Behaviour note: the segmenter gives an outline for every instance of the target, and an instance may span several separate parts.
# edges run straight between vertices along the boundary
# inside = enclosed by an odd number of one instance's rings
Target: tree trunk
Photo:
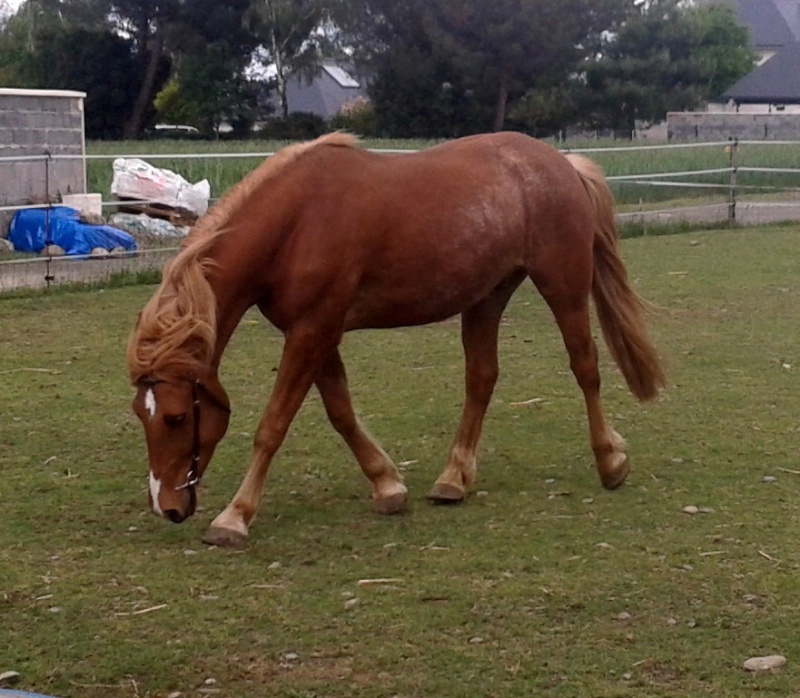
[[[502,74],[498,89],[493,130],[495,132],[501,131],[504,127],[508,97],[508,81],[507,72],[505,69]]]
[[[162,54],[164,42],[163,35],[159,32],[153,40],[150,49],[147,63],[139,92],[135,101],[131,115],[124,127],[123,137],[128,140],[136,139],[141,133],[145,116],[147,109],[153,98],[153,92],[158,65]]]
[[[271,32],[272,52],[272,56],[275,63],[277,84],[281,113],[282,117],[284,121],[288,120],[289,114],[288,102],[286,88],[287,81],[286,80],[285,67],[283,61],[283,56],[277,42],[276,34],[274,28]]]

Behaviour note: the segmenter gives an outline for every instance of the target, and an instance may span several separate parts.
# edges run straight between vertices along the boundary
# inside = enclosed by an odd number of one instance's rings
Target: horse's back
[[[292,287],[297,304],[282,314],[294,316],[323,292],[327,304],[345,308],[347,328],[422,324],[452,316],[478,302],[500,284],[531,266],[531,258],[558,244],[566,219],[582,206],[586,196],[573,167],[554,148],[521,134],[504,133],[469,137],[410,154],[380,154],[354,147],[324,146],[308,150],[285,173],[281,198],[292,208],[293,228],[281,259],[281,286]]]

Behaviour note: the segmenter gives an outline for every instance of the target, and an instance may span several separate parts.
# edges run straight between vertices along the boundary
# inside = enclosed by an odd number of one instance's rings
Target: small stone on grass
[[[774,670],[782,668],[787,662],[786,657],[779,655],[768,655],[770,656],[752,657],[746,660],[743,664],[744,669],[751,672],[761,672]]]

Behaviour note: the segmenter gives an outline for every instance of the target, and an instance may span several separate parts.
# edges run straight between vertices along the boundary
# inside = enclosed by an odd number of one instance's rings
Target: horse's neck
[[[242,296],[237,296],[236,287],[226,286],[225,277],[216,280],[212,283],[217,301],[217,316],[216,341],[212,363],[214,367],[218,367],[223,353],[230,339],[245,313],[252,304]]]
[[[277,249],[281,242],[281,231],[285,230],[286,222],[282,208],[275,203],[282,200],[278,196],[265,208],[263,199],[254,194],[241,204],[247,211],[247,216],[238,211],[225,222],[228,230],[218,238],[214,246],[212,255],[216,263],[209,280],[217,300],[217,344],[213,360],[217,365],[226,346],[237,326],[248,309],[260,301],[267,289],[267,280],[270,262],[276,258]],[[253,273],[254,267],[258,269],[258,274]],[[257,239],[257,246],[252,245]]]
[[[252,277],[248,267],[254,262],[247,253],[243,252],[236,238],[242,235],[247,235],[248,231],[233,229],[226,233],[215,251],[214,257],[217,262],[209,279],[217,304],[216,313],[217,323],[216,332],[217,336],[213,359],[214,367],[218,366],[222,355],[230,339],[245,313],[259,301],[260,290],[252,283]]]

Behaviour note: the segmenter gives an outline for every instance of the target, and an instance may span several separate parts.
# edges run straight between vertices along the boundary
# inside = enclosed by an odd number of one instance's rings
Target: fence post
[[[736,222],[736,202],[737,172],[736,157],[738,146],[738,137],[728,139],[732,142],[727,148],[729,156],[730,175],[729,186],[729,194],[728,221],[730,226],[734,226]]]
[[[51,210],[52,204],[50,194],[50,168],[52,157],[50,151],[45,151],[45,200],[47,207],[45,210],[45,244],[47,251],[45,279],[46,284],[46,288],[49,292],[51,283],[55,278],[51,271],[52,256],[51,251],[51,246],[53,242],[51,235]]]

